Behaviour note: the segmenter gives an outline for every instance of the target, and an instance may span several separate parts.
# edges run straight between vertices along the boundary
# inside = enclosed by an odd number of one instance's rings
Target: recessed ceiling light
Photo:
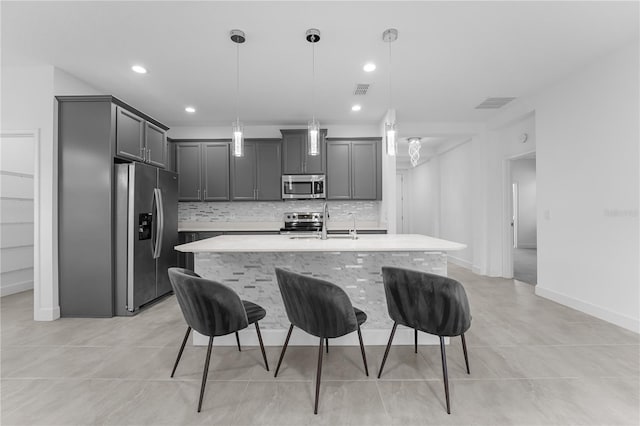
[[[189,106],[185,108],[185,111],[189,113],[195,113],[196,111],[197,110],[193,107]]]
[[[131,69],[135,72],[141,74],[146,74],[147,72],[146,68],[142,67],[144,66],[137,65],[133,65]]]
[[[366,72],[371,72],[375,70],[376,69],[376,65],[372,63],[368,63],[364,65],[363,70]]]
[[[353,111],[359,111],[361,110],[361,106],[359,105],[353,105],[351,109]]]

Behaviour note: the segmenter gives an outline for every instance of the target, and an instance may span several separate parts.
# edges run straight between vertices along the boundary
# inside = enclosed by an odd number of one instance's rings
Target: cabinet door
[[[178,191],[179,201],[201,201],[201,146],[197,143],[176,143],[176,171],[179,175],[179,189]]]
[[[326,164],[325,160],[326,156],[326,151],[325,132],[321,131],[320,135],[320,139],[319,154],[315,156],[308,155],[308,142],[306,137],[307,133],[305,131],[305,143],[303,146],[303,151],[302,153],[304,158],[303,162],[304,166],[304,173],[309,174],[325,174],[326,170]]]
[[[257,179],[256,183],[257,195],[258,200],[282,200],[281,181],[281,142],[264,142],[256,141],[256,161]]]
[[[145,122],[145,146],[147,150],[147,155],[146,160],[152,165],[163,168],[167,165],[166,154],[166,134],[163,129],[149,122]]]
[[[203,185],[204,189],[203,198],[204,201],[225,201],[229,200],[229,165],[230,147],[229,143],[223,142],[217,142],[215,143],[207,143],[203,145]]]
[[[233,156],[232,161],[231,200],[254,200],[256,197],[256,143],[252,142],[245,142],[245,151],[243,157],[237,157]]]
[[[366,200],[375,200],[377,196],[377,144],[375,141],[353,141],[351,147],[351,155],[352,199]]]
[[[327,199],[351,199],[351,169],[350,165],[351,149],[351,143],[348,141],[329,141],[326,146],[327,154],[327,172],[326,176],[327,184]]]
[[[143,151],[144,145],[144,127],[145,121],[136,115],[118,106],[116,112],[116,156],[134,160],[144,160],[144,155]]]
[[[283,132],[282,151],[282,174],[299,174],[304,173],[303,160],[303,154],[306,147],[306,130],[302,131],[288,132]]]

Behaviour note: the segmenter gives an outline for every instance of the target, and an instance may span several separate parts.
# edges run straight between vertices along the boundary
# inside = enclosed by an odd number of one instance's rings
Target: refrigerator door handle
[[[154,244],[153,253],[153,258],[155,259],[159,258],[161,253],[164,228],[164,208],[161,189],[155,187],[153,196],[154,204],[156,212],[156,236]]]

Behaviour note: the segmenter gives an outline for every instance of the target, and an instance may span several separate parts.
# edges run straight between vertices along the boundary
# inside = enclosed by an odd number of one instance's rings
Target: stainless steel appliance
[[[178,174],[140,163],[116,164],[116,213],[115,217],[116,249],[116,288],[115,307],[116,315],[130,315],[135,313],[143,306],[170,292],[171,288],[167,272],[168,268],[177,264],[177,254],[173,248],[178,242],[177,224],[178,186]]]
[[[283,219],[284,225],[280,230],[280,234],[288,234],[293,235],[310,234],[319,235],[322,229],[324,217],[322,212],[288,212],[283,214]]]
[[[322,199],[326,198],[325,191],[325,175],[282,175],[282,199]]]

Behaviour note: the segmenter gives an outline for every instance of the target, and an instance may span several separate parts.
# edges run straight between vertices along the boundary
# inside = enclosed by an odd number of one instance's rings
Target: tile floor
[[[453,414],[446,415],[439,349],[434,346],[421,346],[416,356],[411,346],[393,346],[381,380],[375,378],[385,347],[367,346],[371,377],[365,377],[358,347],[332,347],[324,362],[319,414],[313,415],[314,383],[317,349],[312,347],[289,347],[278,379],[272,377],[280,347],[267,348],[272,373],[265,372],[258,347],[247,347],[240,353],[234,347],[214,347],[202,413],[195,413],[206,347],[187,347],[174,379],[169,376],[185,327],[173,295],[134,318],[86,319],[67,318],[52,322],[32,322],[32,291],[5,297],[1,301],[1,425],[162,425],[220,424],[227,425],[450,425],[638,425],[640,421],[640,337],[636,334],[533,295],[533,286],[510,280],[482,277],[451,264],[448,273],[465,284],[474,317],[467,337],[472,375],[466,375],[459,338],[447,348]]]

